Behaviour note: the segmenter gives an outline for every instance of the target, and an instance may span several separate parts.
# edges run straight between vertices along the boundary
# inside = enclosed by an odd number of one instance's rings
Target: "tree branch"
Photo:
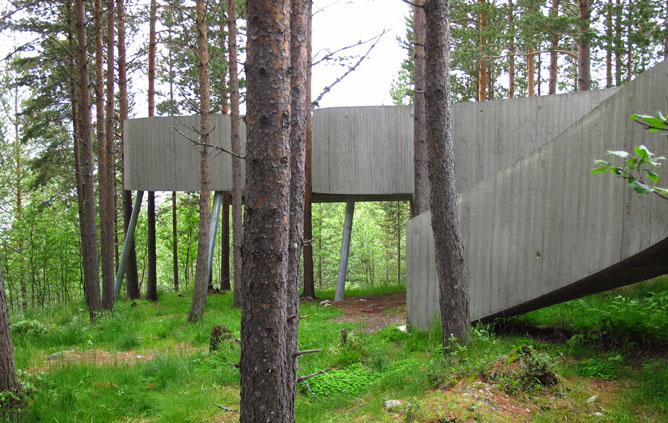
[[[375,42],[371,45],[364,55],[360,57],[358,61],[352,66],[342,75],[336,79],[333,83],[323,89],[323,90],[316,99],[316,100],[311,103],[311,110],[315,109],[324,96],[337,84],[340,82],[352,72],[367,58],[370,53],[375,47],[385,33],[388,31],[384,29],[381,34],[377,37]]]
[[[307,354],[320,352],[324,350],[321,348],[318,349],[306,350],[295,352],[294,354],[295,356],[299,356]]]
[[[214,403],[213,405],[223,410],[223,411],[235,413],[240,413],[240,411],[228,408]]]
[[[302,382],[310,378],[333,370],[333,368],[328,368],[314,373],[298,377],[297,380],[298,383]]]

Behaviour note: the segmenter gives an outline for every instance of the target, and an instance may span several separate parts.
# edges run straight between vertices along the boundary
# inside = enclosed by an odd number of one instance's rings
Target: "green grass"
[[[369,334],[360,323],[331,321],[342,311],[313,302],[302,303],[300,314],[309,316],[300,322],[300,349],[323,348],[323,352],[300,356],[299,375],[307,375],[329,367],[335,370],[312,378],[298,387],[297,410],[299,422],[406,421],[413,418],[427,420],[446,415],[492,422],[513,421],[500,419],[463,396],[437,393],[457,385],[486,380],[519,403],[534,408],[536,422],[588,421],[627,422],[635,421],[662,422],[668,419],[668,362],[659,355],[637,354],[643,346],[667,341],[666,301],[668,278],[661,279],[543,309],[493,325],[474,326],[472,343],[453,346],[444,358],[438,324],[426,332],[414,331],[402,332],[392,325]],[[208,354],[210,328],[217,323],[229,328],[235,338],[240,338],[240,311],[233,307],[231,294],[210,295],[204,316],[197,323],[185,323],[191,298],[163,293],[158,303],[120,301],[115,310],[90,324],[83,303],[27,313],[13,335],[17,368],[33,370],[20,376],[31,393],[22,419],[27,422],[207,422],[222,414],[212,403],[238,409],[240,375],[232,364],[240,361],[240,346],[235,342],[223,342],[215,354]],[[74,349],[79,353],[95,352],[143,354],[152,359],[128,363],[112,360],[98,362],[47,360],[48,354]],[[530,325],[560,326],[574,335],[568,341],[545,345],[525,335],[521,329]],[[596,392],[598,379],[615,385],[615,393],[603,400],[605,411],[604,420],[590,420],[585,400]],[[554,368],[561,382],[553,388],[534,383],[535,376],[527,362]],[[387,287],[375,290],[351,290],[347,296],[400,292],[403,287]],[[522,345],[530,346],[537,359],[520,362],[517,352]],[[404,399],[401,409],[389,412],[382,407],[385,399]],[[318,292],[320,298],[333,297],[334,291]],[[342,345],[341,330],[348,331],[347,343]],[[497,330],[504,327],[520,329],[507,332]]]

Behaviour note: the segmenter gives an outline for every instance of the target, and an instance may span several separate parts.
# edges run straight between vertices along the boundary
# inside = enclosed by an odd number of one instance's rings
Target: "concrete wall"
[[[459,207],[470,287],[472,320],[524,311],[644,279],[668,272],[668,215],[665,201],[655,196],[638,196],[622,181],[610,175],[590,175],[594,159],[603,158],[607,149],[624,149],[630,152],[635,144],[645,144],[653,151],[666,153],[665,137],[649,133],[628,118],[633,113],[652,113],[665,108],[668,91],[668,63],[663,63],[625,86],[559,135],[508,166],[461,192]],[[415,218],[408,223],[407,240],[408,318],[416,327],[427,328],[437,312],[438,292],[429,213]],[[537,114],[529,126],[538,127],[551,116]],[[661,170],[663,184],[668,180],[668,172]]]
[[[351,195],[359,199],[411,198],[413,186],[413,127],[412,106],[373,106],[320,109],[313,113],[313,191],[315,200],[342,201]],[[455,104],[453,112],[458,191],[463,190],[501,169],[560,133],[616,90],[611,89],[585,93],[488,102]],[[133,119],[126,121],[125,188],[130,190],[197,191],[199,187],[199,148],[188,139],[197,139],[198,116]],[[212,184],[214,190],[225,191],[232,188],[230,155],[214,151],[212,158]],[[211,143],[229,149],[229,116],[213,115]],[[245,126],[242,121],[242,144],[245,145]]]

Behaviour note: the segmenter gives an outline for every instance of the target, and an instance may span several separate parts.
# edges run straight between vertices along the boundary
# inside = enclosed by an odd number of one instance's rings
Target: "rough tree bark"
[[[205,0],[196,0],[196,7],[197,35],[200,102],[200,141],[202,145],[200,152],[200,200],[199,204],[200,216],[198,235],[198,247],[196,263],[196,272],[191,306],[188,318],[189,323],[198,320],[203,314],[206,302],[208,279],[208,266],[209,230],[211,217],[210,172],[210,148],[208,147],[210,136],[210,94],[208,68],[209,61],[208,52],[206,11],[206,5]]]
[[[248,39],[246,68],[247,80],[247,132],[243,274],[241,341],[241,422],[289,422],[285,410],[290,409],[291,395],[288,391],[286,361],[286,329],[287,313],[286,294],[288,273],[290,150],[289,142],[290,116],[290,0],[257,0],[247,2]]]
[[[86,301],[89,311],[90,318],[92,321],[101,310],[97,245],[93,164],[93,152],[91,132],[91,121],[89,93],[89,75],[87,58],[86,23],[84,0],[76,0],[77,29],[79,85],[79,113],[80,119],[79,129],[81,176],[82,191],[83,223],[81,227],[82,249]]]
[[[427,165],[428,160],[426,143],[425,102],[425,52],[424,48],[426,28],[423,4],[424,0],[418,0],[413,11],[413,27],[415,44],[414,49],[414,79],[415,83],[414,94],[414,175],[413,214],[416,216],[429,210],[429,195],[430,189]]]
[[[235,0],[228,0],[227,14],[228,13],[229,72],[231,131],[231,149],[237,155],[241,153],[240,134],[239,86],[237,66],[237,41],[236,18],[236,5]],[[242,306],[242,274],[243,276],[241,248],[243,234],[242,227],[242,203],[241,180],[241,161],[238,157],[232,157],[233,188],[232,195],[233,235],[233,257],[234,305],[238,307]]]
[[[104,156],[99,158],[100,164],[104,159],[105,163],[103,176],[101,166],[99,178],[100,184],[104,186],[104,192],[100,190],[100,215],[103,287],[102,297],[103,309],[112,310],[114,305],[114,287],[115,277],[114,254],[116,244],[115,239],[115,222],[116,218],[115,201],[115,167],[114,144],[114,95],[115,61],[114,57],[115,39],[115,11],[114,0],[107,0],[106,6],[107,10],[107,57],[105,127],[105,139],[98,142],[104,145],[100,146],[100,150],[104,149]]]
[[[549,72],[550,76],[549,81],[549,89],[548,94],[552,95],[556,93],[557,89],[558,67],[558,51],[557,53],[559,39],[558,34],[553,31],[550,37],[550,46],[551,50],[550,55],[550,61]],[[555,19],[557,18],[559,11],[559,0],[552,0],[550,12],[550,18]]]
[[[286,361],[286,388],[289,406],[286,411],[288,421],[295,421],[295,397],[296,393],[298,361],[297,356],[298,346],[300,272],[300,262],[303,242],[302,233],[304,218],[305,186],[305,163],[306,125],[307,115],[310,111],[310,104],[306,102],[307,68],[308,20],[309,19],[307,3],[311,0],[291,0],[290,31],[290,94],[291,98],[290,149],[290,188],[289,211],[289,244],[287,294]]]
[[[124,150],[124,121],[128,119],[129,107],[127,85],[127,66],[125,36],[125,15],[124,0],[117,0],[118,44],[118,62],[119,104],[119,111],[121,126],[121,160],[124,160],[123,154]],[[137,263],[135,243],[133,239],[126,271],[126,283],[127,295],[129,299],[136,299],[140,297],[138,281]],[[127,233],[131,217],[133,204],[131,191],[127,190],[123,190],[124,233]]]
[[[13,355],[13,348],[10,330],[10,325],[1,266],[0,267],[0,391],[11,391],[16,392],[20,390],[20,385],[17,379],[15,365]]]
[[[442,318],[444,354],[453,336],[460,342],[468,342],[470,335],[469,302],[468,289],[459,222],[456,193],[454,152],[451,125],[451,97],[449,75],[450,68],[449,57],[450,31],[449,0],[425,0],[426,26],[426,104],[427,142],[429,154],[429,173],[431,184],[431,218],[434,237],[436,260],[439,278],[440,308]]]
[[[508,3],[508,20],[510,36],[509,53],[510,51],[509,64],[509,83],[508,98],[514,98],[515,86],[515,33],[513,1],[509,0]]]
[[[148,208],[147,215],[147,225],[148,235],[147,239],[148,261],[148,274],[146,300],[158,301],[157,290],[157,268],[156,245],[156,225],[155,194],[153,191],[149,191],[147,204]],[[153,117],[155,113],[155,67],[156,45],[156,26],[157,4],[156,0],[151,0],[150,7],[150,15],[148,73],[148,116]]]

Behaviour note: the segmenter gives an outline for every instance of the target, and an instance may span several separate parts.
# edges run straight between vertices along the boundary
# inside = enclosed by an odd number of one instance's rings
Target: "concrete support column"
[[[346,208],[342,241],[338,274],[335,297],[335,301],[339,301],[344,299],[345,283],[346,278],[350,244],[355,202],[351,196],[347,201]]]
[[[212,270],[212,266],[215,247],[215,242],[220,215],[223,193],[222,191],[216,191],[214,197],[213,210],[212,210],[210,226],[209,241],[208,257],[207,262],[207,279],[209,282],[209,286],[211,287]]]
[[[124,245],[114,285],[114,303],[117,301],[120,294],[123,276],[125,272],[131,249],[132,243],[134,240],[134,235],[143,196],[144,192],[138,190],[132,212],[131,219],[129,223],[127,232],[125,235]]]

